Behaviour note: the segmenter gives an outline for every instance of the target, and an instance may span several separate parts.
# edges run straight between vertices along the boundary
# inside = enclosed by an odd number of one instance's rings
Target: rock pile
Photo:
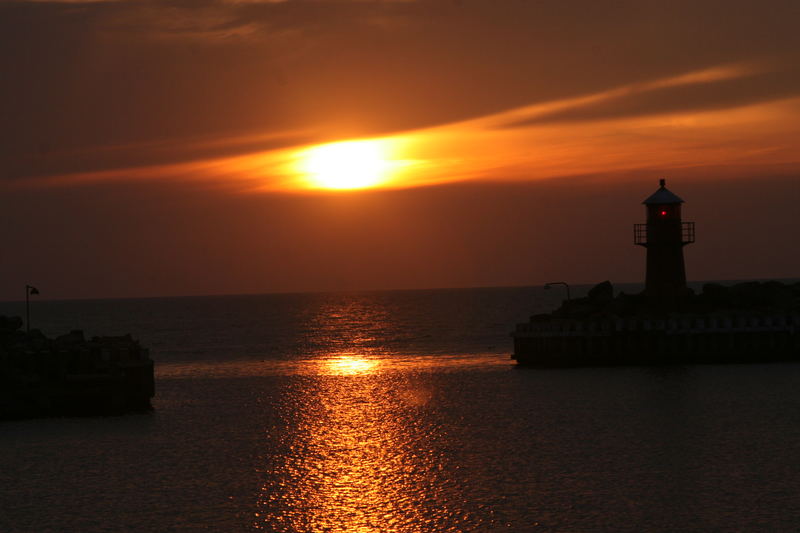
[[[86,340],[82,331],[76,330],[53,339],[45,337],[39,330],[23,331],[21,318],[0,316],[0,419],[58,415],[83,415],[112,414],[151,409],[150,401],[154,394],[154,366],[147,350],[129,335],[113,337],[96,337]]]
[[[787,313],[800,313],[800,283],[784,283],[776,281],[761,282],[751,281],[728,286],[715,283],[705,284],[698,295],[689,288],[680,313],[703,314],[718,313],[731,314],[741,312],[764,314]],[[533,320],[546,320],[552,318],[588,318],[649,316],[653,314],[647,303],[644,293],[628,294],[621,292],[615,297],[612,284],[607,280],[591,288],[586,297],[564,301],[560,307],[551,313],[533,316]]]

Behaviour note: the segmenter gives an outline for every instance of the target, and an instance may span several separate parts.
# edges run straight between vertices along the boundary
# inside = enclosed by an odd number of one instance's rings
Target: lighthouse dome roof
[[[665,179],[660,179],[660,188],[641,203],[648,205],[651,204],[668,204],[685,203],[682,199],[670,191],[665,186]]]

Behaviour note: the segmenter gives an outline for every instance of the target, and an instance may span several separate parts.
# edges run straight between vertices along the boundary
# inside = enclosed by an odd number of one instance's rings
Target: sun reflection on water
[[[358,532],[422,531],[444,531],[443,524],[454,523],[447,506],[435,503],[452,482],[442,477],[444,456],[435,445],[440,427],[421,422],[417,411],[424,408],[431,394],[407,382],[400,373],[386,374],[375,373],[376,362],[349,356],[335,356],[328,361],[330,373],[310,376],[291,391],[291,403],[295,408],[284,444],[286,448],[269,471],[258,504],[254,527],[268,531],[305,532],[339,531]]]
[[[375,359],[368,359],[349,354],[341,354],[324,361],[324,370],[333,375],[360,375],[372,373],[378,368],[380,361]]]
[[[280,532],[403,532],[460,531],[466,529],[462,495],[456,482],[447,472],[453,470],[447,451],[447,435],[435,416],[435,391],[430,380],[431,374],[392,368],[390,354],[381,354],[376,351],[344,350],[306,360],[310,373],[297,374],[288,382],[281,405],[283,410],[276,437],[265,451],[264,480],[257,503],[253,523],[255,529]],[[319,314],[310,318],[315,330],[344,345],[349,337],[352,347],[366,337],[365,328],[383,327],[387,316],[367,308],[344,310],[321,306]]]

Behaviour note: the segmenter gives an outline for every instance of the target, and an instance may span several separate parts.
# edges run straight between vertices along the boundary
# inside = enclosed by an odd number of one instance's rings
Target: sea
[[[149,348],[156,363],[156,393],[152,412],[108,417],[60,418],[0,422],[0,532],[208,531],[329,532],[570,532],[797,531],[800,527],[800,364],[775,364],[556,369],[519,368],[511,361],[513,325],[559,305],[564,288],[503,288],[60,301],[32,300],[31,325],[53,336],[81,328],[88,336],[131,334]],[[3,302],[0,314],[24,315],[24,302]],[[574,298],[588,287],[572,287]]]

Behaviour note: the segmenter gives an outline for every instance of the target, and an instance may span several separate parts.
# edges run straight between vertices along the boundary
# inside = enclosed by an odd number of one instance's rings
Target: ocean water
[[[510,359],[512,327],[534,313],[552,309],[564,294],[532,288],[487,289],[81,301],[32,301],[32,323],[52,336],[80,327],[89,335],[132,333],[150,348],[158,369],[153,413],[122,416],[0,422],[0,532],[95,531],[455,532],[532,531],[795,531],[800,525],[800,364],[541,370],[516,368]],[[25,314],[20,303],[0,303],[0,314]]]

